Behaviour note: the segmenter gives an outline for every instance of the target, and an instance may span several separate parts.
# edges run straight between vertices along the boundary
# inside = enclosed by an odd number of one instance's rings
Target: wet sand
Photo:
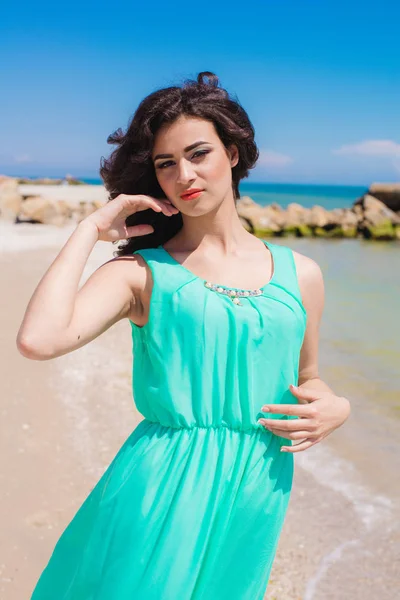
[[[1,531],[0,548],[0,598],[6,600],[27,600],[58,538],[122,444],[142,417],[134,408],[131,392],[131,372],[132,350],[129,324],[124,320],[88,345],[68,355],[44,362],[26,360],[17,352],[15,337],[28,301],[36,285],[72,230],[36,225],[0,225],[0,283],[2,291],[0,362],[1,367],[0,506]],[[288,512],[266,596],[268,600],[328,600],[332,599],[392,600],[399,589],[400,519],[398,487],[393,480],[392,464],[384,459],[398,449],[391,432],[386,437],[386,447],[379,448],[372,468],[358,448],[367,442],[360,432],[363,415],[363,406],[355,402],[351,418],[342,429],[320,444],[295,456],[295,480]],[[112,257],[113,246],[99,242],[93,251],[84,274],[84,279],[98,266]]]

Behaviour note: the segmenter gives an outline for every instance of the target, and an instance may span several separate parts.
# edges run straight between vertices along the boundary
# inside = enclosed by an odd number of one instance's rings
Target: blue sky
[[[118,127],[124,128],[142,98],[156,89],[195,77],[201,70],[210,70],[218,75],[223,86],[236,96],[247,111],[256,129],[256,140],[261,152],[259,164],[252,172],[249,181],[367,185],[376,180],[395,181],[400,179],[400,45],[398,35],[400,5],[397,1],[353,2],[323,0],[224,2],[158,2],[71,2],[67,3],[19,3],[3,8],[0,23],[0,51],[3,91],[0,95],[0,172],[15,175],[54,175],[97,176],[100,157],[109,154],[112,148],[106,142],[107,136]]]

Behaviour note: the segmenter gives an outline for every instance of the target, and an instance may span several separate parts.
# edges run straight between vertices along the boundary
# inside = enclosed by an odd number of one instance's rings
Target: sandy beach
[[[122,444],[142,417],[134,408],[131,389],[132,348],[129,322],[120,322],[88,345],[68,355],[44,362],[27,360],[17,352],[15,338],[28,301],[40,279],[72,231],[74,226],[63,228],[39,225],[0,223],[0,283],[2,291],[1,334],[1,361],[0,514],[2,534],[0,544],[0,598],[6,600],[27,600],[59,536]],[[393,600],[400,585],[400,532],[399,485],[395,480],[394,460],[398,453],[399,441],[393,437],[390,422],[380,421],[385,445],[371,455],[362,450],[367,441],[361,438],[363,411],[362,403],[355,402],[351,417],[344,427],[316,446],[295,456],[295,480],[288,512],[265,600]],[[88,262],[83,280],[101,264],[112,257],[114,246],[99,241]]]

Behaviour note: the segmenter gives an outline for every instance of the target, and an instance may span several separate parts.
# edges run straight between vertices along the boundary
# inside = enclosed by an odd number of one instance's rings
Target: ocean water
[[[242,196],[249,196],[257,203],[264,206],[275,202],[279,204],[282,208],[286,208],[289,203],[297,203],[305,207],[309,208],[315,205],[321,206],[329,210],[336,208],[349,208],[359,198],[366,193],[367,188],[358,186],[321,185],[289,184],[255,183],[245,181],[238,187]]]
[[[398,317],[400,286],[400,273],[399,264],[400,242],[376,242],[359,239],[274,238],[274,243],[285,245],[317,262],[323,274],[325,291],[325,304],[320,326],[319,360],[320,376],[337,395],[348,397],[353,410],[348,424],[333,433],[329,438],[337,455],[352,462],[362,472],[373,488],[384,495],[388,494],[400,498],[400,479],[398,475],[398,458],[400,454],[400,321]]]
[[[264,206],[276,202],[285,209],[289,203],[297,203],[307,207],[311,207],[315,205],[319,205],[329,210],[336,208],[342,208],[351,207],[353,203],[367,191],[367,187],[356,186],[289,184],[257,183],[252,183],[248,181],[243,181],[239,187],[241,196],[249,196],[257,203]],[[81,180],[91,184],[101,184],[101,179],[82,178]]]
[[[344,395],[343,389],[375,407],[380,406],[389,416],[400,416],[400,322],[397,317],[400,286],[399,256],[400,242],[373,242],[361,239],[338,239],[332,240],[316,238],[274,238],[274,243],[281,243],[313,259],[320,267],[323,274],[325,286],[325,304],[320,333],[320,363],[325,373]]]

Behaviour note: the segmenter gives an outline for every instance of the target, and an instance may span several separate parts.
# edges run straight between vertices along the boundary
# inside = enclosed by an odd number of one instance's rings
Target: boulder
[[[251,219],[256,217],[262,213],[264,207],[263,207],[255,202],[248,196],[245,196],[237,201],[236,206],[239,216],[242,216]]]
[[[69,209],[70,207],[72,219],[77,223],[78,223],[91,214],[96,210],[97,210],[94,202],[81,201],[79,204],[73,203],[75,204],[70,204]]]
[[[368,190],[368,194],[376,198],[382,202],[390,209],[393,211],[400,211],[400,183],[373,183]]]
[[[359,224],[361,220],[361,216],[359,215],[351,209],[343,209],[341,216],[340,223],[344,238],[345,237],[357,237],[358,233]]]
[[[37,196],[35,197],[30,197],[23,201],[18,216],[18,222],[24,222],[24,221],[62,226],[70,219],[71,211],[67,203],[62,201],[54,201]]]
[[[250,197],[246,196],[238,201],[236,205],[238,211],[239,217],[246,219],[250,223],[256,235],[261,237],[271,235],[281,230],[284,222],[283,212],[280,206],[275,203],[267,206],[262,206],[253,201]]]
[[[363,213],[363,220],[366,220],[374,225],[379,225],[388,221],[395,225],[400,225],[400,217],[383,202],[367,193],[366,195],[357,201],[356,204],[362,207]]]
[[[284,212],[282,212],[282,225],[281,229],[283,235],[295,235],[299,237],[308,237],[312,235],[312,229],[309,224],[310,218],[310,209],[306,208],[299,204],[295,203],[290,203]]]
[[[0,178],[0,218],[3,220],[9,221],[14,223],[20,210],[22,202],[22,197],[18,190],[18,183],[15,179],[2,176]]]
[[[308,220],[308,225],[312,227],[318,227],[322,228],[331,222],[330,214],[328,210],[318,205],[314,205],[309,211]]]
[[[396,231],[398,226],[400,226],[400,217],[395,212],[391,210],[382,202],[369,194],[367,194],[357,201],[356,205],[361,207],[363,211],[362,221],[359,224],[359,230],[363,233],[364,237],[385,240],[396,239]]]
[[[308,225],[310,217],[310,209],[306,208],[301,205],[297,203],[290,203],[287,208],[285,212],[286,227],[293,227],[301,225]]]
[[[43,178],[39,178],[33,179],[24,177],[22,178],[18,178],[17,180],[19,184],[36,185],[59,185],[64,181],[61,179]]]

